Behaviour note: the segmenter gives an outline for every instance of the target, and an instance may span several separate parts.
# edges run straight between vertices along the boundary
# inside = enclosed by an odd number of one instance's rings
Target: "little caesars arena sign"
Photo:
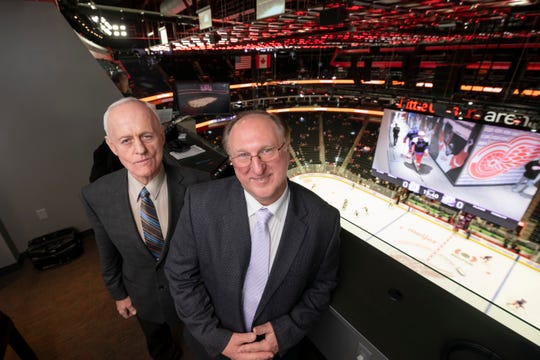
[[[532,125],[536,123],[527,115],[511,112],[484,111],[480,109],[466,108],[455,105],[450,109],[445,111],[450,115],[452,115],[456,118],[462,118],[466,120],[482,121],[487,123],[498,124],[523,128],[533,128]],[[434,102],[423,101],[412,99],[405,99],[401,98],[396,102],[395,106],[402,110],[412,111],[425,113],[442,116],[437,112],[436,114]]]

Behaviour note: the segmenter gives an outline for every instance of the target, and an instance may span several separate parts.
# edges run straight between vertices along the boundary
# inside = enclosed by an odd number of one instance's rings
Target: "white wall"
[[[38,236],[70,226],[80,231],[90,228],[79,199],[80,188],[87,183],[92,163],[92,152],[103,139],[102,115],[108,105],[122,96],[105,72],[81,42],[53,3],[49,3],[14,0],[1,0],[0,5],[0,22],[2,26],[0,41],[3,47],[0,62],[1,95],[0,100],[0,217],[11,239],[19,251],[26,251],[28,241]],[[48,220],[39,221],[34,211],[46,208]],[[0,257],[7,250],[0,246]]]

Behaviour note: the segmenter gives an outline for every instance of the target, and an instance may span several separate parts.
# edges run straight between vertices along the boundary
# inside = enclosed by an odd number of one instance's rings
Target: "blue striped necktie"
[[[144,186],[139,195],[141,200],[140,213],[145,244],[156,260],[159,260],[163,248],[164,242],[162,233],[155,207],[149,195],[151,195]]]

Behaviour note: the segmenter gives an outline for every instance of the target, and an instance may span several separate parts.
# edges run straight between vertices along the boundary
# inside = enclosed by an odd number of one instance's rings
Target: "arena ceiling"
[[[418,45],[487,43],[496,44],[523,44],[529,46],[539,46],[540,20],[540,0],[485,0],[475,1],[429,0],[421,1],[387,0],[334,2],[290,0],[285,1],[285,11],[278,15],[257,19],[256,1],[226,0],[217,1],[177,0],[58,0],[59,7],[74,28],[90,40],[102,45],[114,48],[146,48],[161,44],[159,29],[166,29],[168,40],[174,51],[238,51],[242,50],[332,48],[352,49],[366,47],[389,47]],[[100,29],[100,18],[105,18],[111,24],[124,24],[125,36],[109,36]],[[198,13],[208,5],[211,10],[212,27],[200,30]]]

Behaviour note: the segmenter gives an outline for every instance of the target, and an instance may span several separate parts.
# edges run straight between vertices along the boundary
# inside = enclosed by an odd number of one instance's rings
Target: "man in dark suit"
[[[320,314],[328,308],[333,290],[337,284],[340,221],[339,212],[309,190],[287,179],[290,133],[288,125],[279,118],[263,112],[249,112],[239,116],[228,125],[224,132],[223,144],[235,169],[236,176],[195,185],[188,189],[178,225],[172,239],[169,255],[165,268],[177,310],[186,327],[185,337],[191,347],[197,351],[200,358],[208,359],[228,357],[234,359],[300,359],[299,345]],[[262,295],[256,300],[254,313],[249,313],[249,303],[252,299],[251,276],[252,268],[262,261],[254,261],[255,238],[260,238],[255,231],[258,212],[270,213],[266,232],[269,238],[267,253],[268,266],[263,267],[267,277],[263,282]]]
[[[182,356],[180,346],[173,339],[172,332],[181,330],[181,324],[176,314],[164,270],[171,235],[174,231],[183,202],[186,186],[209,179],[209,175],[185,168],[169,166],[163,163],[164,130],[153,106],[133,98],[124,98],[109,106],[104,116],[105,139],[112,151],[120,160],[125,168],[104,176],[82,189],[82,200],[94,231],[100,254],[103,278],[109,291],[116,302],[117,312],[126,319],[136,315],[146,337],[149,353],[155,359],[178,359]],[[149,237],[148,222],[141,220],[143,199],[153,204],[155,237]],[[154,239],[158,245],[147,246]]]

